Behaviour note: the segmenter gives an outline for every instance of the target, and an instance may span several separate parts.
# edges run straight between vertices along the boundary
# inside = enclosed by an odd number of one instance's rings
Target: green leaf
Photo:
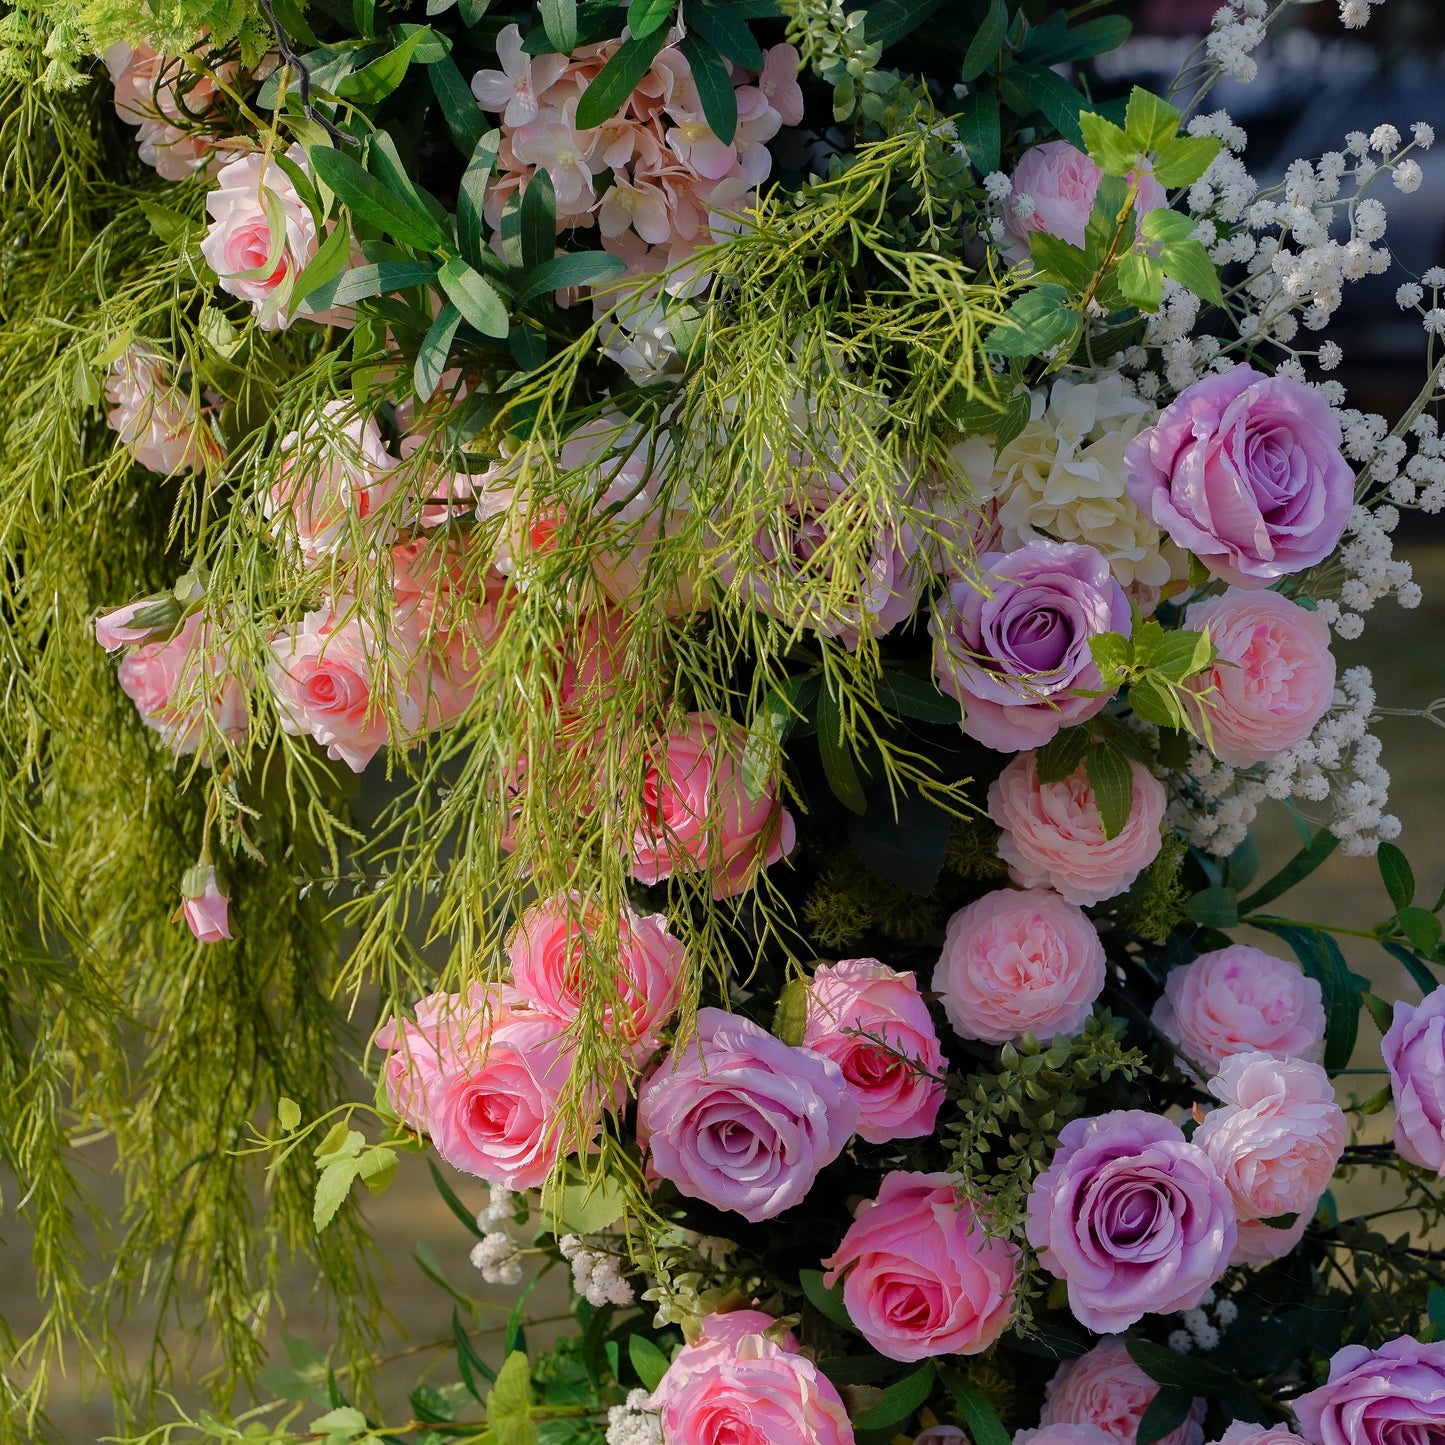
[[[1307,974],[1320,982],[1326,1018],[1326,1044],[1322,1064],[1331,1074],[1347,1067],[1356,1042],[1362,989],[1349,969],[1339,947],[1330,936],[1316,929],[1254,917],[1250,923],[1283,939],[1292,949]]]
[[[434,261],[405,261],[372,263],[350,268],[331,281],[317,288],[307,300],[307,311],[319,311],[431,283],[438,277],[438,267]]]
[[[717,0],[687,0],[685,18],[688,31],[700,37],[728,59],[751,70],[762,70],[766,62],[762,51],[747,25],[728,5]],[[875,39],[869,27],[868,39]]]
[[[959,1370],[952,1367],[940,1367],[939,1374],[964,1420],[974,1445],[1011,1445],[1011,1437],[990,1404]]]
[[[538,0],[543,25],[548,39],[560,54],[569,55],[576,48],[578,41],[576,0]]]
[[[458,244],[464,258],[475,267],[480,267],[485,249],[484,211],[487,185],[496,163],[501,137],[500,129],[492,129],[479,137],[472,150],[469,163],[460,183],[457,206],[457,232]]]
[[[1139,1420],[1136,1437],[1138,1445],[1152,1445],[1180,1427],[1190,1415],[1194,1398],[1191,1391],[1174,1386],[1163,1386],[1156,1393]]]
[[[627,14],[627,27],[633,37],[645,37],[669,21],[674,9],[674,0],[631,0]]]
[[[1007,0],[990,0],[989,10],[972,39],[965,54],[959,78],[963,83],[971,83],[994,63],[1006,41],[1009,18]],[[876,37],[871,17],[866,24],[865,32],[870,41]]]
[[[1134,647],[1130,638],[1115,631],[1089,635],[1088,642],[1091,656],[1105,685],[1114,683],[1122,679],[1134,659]]]
[[[333,1125],[314,1152],[314,1157],[318,1165],[324,1166],[331,1160],[356,1156],[365,1145],[365,1136],[359,1131],[352,1130],[344,1119]]]
[[[1175,695],[1169,687],[1153,678],[1147,676],[1130,686],[1127,696],[1131,710],[1141,719],[1161,727],[1179,729],[1185,727],[1186,719]]]
[[[1434,1331],[1435,1341],[1445,1340],[1445,1288],[1432,1284],[1427,1295],[1426,1307],[1428,1319]]]
[[[804,1269],[799,1271],[800,1284],[808,1300],[818,1312],[833,1323],[853,1333],[859,1333],[849,1316],[843,1301],[843,1289],[841,1280],[830,1289],[824,1286],[824,1272],[816,1269]]]
[[[300,1123],[301,1117],[301,1111],[296,1102],[288,1097],[278,1098],[276,1110],[277,1120],[282,1130],[288,1133],[294,1131]]]
[[[1390,940],[1381,940],[1382,947],[1404,966],[1421,992],[1426,995],[1432,993],[1439,985],[1439,981],[1413,952]]]
[[[479,142],[487,129],[487,124],[466,81],[456,63],[449,55],[431,64],[428,71],[428,77],[442,115],[455,144],[463,156],[472,157]]]
[[[1069,293],[1061,286],[1045,283],[1026,292],[1008,308],[1004,319],[1014,325],[998,324],[989,332],[985,345],[986,351],[998,355],[1032,357],[1063,341],[1078,326],[1079,314],[1068,307]]]
[[[1123,296],[1127,303],[1146,312],[1156,312],[1161,304],[1164,275],[1164,268],[1158,259],[1146,253],[1130,252],[1121,258],[1115,273]]]
[[[1086,151],[1107,176],[1127,177],[1139,164],[1139,151],[1130,141],[1122,129],[1097,113],[1086,112],[1080,115],[1080,125]]]
[[[475,1301],[456,1289],[446,1276],[430,1248],[424,1240],[416,1240],[413,1249],[413,1259],[426,1277],[452,1297],[456,1304],[466,1309],[469,1313],[474,1312],[476,1305]]]
[[[1393,1011],[1391,1003],[1371,992],[1367,991],[1361,994],[1361,1001],[1370,1015],[1378,1031],[1382,1036],[1388,1032],[1393,1022]]]
[[[1152,620],[1143,624],[1135,640],[1135,661],[1137,666],[1156,674],[1169,684],[1179,684],[1207,666],[1214,653],[1205,634],[1185,629],[1165,630]]]
[[[1185,906],[1185,914],[1195,922],[1203,926],[1222,930],[1235,927],[1239,921],[1238,897],[1235,889],[1227,887],[1215,887],[1200,891],[1190,898]]]
[[[538,166],[522,194],[520,205],[520,226],[521,262],[524,271],[529,273],[555,257],[557,246],[557,228],[555,194],[550,176],[545,168]]]
[[[308,152],[312,171],[354,214],[392,235],[400,242],[430,251],[440,248],[445,238],[439,224],[423,210],[415,210],[400,200],[349,156],[334,148],[313,145]]]
[[[340,98],[361,106],[375,104],[393,92],[402,82],[417,50],[423,39],[433,35],[429,27],[419,26],[395,48],[347,76],[336,85],[335,94]]]
[[[474,27],[479,23],[486,13],[490,6],[492,0],[459,0],[459,9],[464,22],[469,28]]]
[[[508,1355],[485,1402],[487,1423],[496,1434],[498,1445],[535,1445],[537,1431],[532,1416],[532,1398],[530,1368],[527,1356],[518,1350]]]
[[[1410,906],[1415,895],[1416,884],[1412,868],[1406,856],[1398,846],[1389,842],[1380,842],[1377,854],[1377,864],[1386,890],[1397,911]]]
[[[1038,782],[1045,784],[1059,783],[1073,776],[1090,745],[1090,735],[1085,727],[1073,727],[1062,730],[1034,754]]]
[[[481,1403],[484,1398],[476,1384],[477,1376],[490,1383],[496,1380],[497,1374],[482,1360],[473,1347],[458,1310],[454,1307],[452,1317],[453,1334],[459,1369],[464,1386],[472,1396]]]
[[[627,1194],[623,1185],[605,1172],[588,1176],[578,1164],[569,1163],[559,1185],[549,1185],[544,1192],[543,1223],[555,1234],[594,1234],[603,1231],[622,1217],[627,1208]]]
[[[1151,152],[1159,150],[1168,144],[1177,133],[1181,117],[1179,112],[1162,99],[1137,85],[1132,90],[1127,108],[1124,129],[1128,139],[1138,151]]]
[[[809,997],[809,987],[806,979],[790,978],[781,990],[772,1020],[771,1033],[781,1041],[795,1047],[802,1044],[806,1028]]]
[[[806,707],[817,693],[817,678],[793,677],[781,688],[770,689],[752,719],[741,761],[742,781],[749,800],[756,803],[772,787],[781,762],[781,746],[797,719],[797,711]]]
[[[313,1205],[313,1223],[318,1233],[329,1224],[350,1192],[351,1186],[359,1171],[359,1161],[353,1157],[338,1157],[324,1167],[319,1174],[315,1190]]]
[[[1400,930],[1417,950],[1426,955],[1433,955],[1440,946],[1445,927],[1437,915],[1421,907],[1413,906],[1399,909],[1397,919]]]
[[[1240,908],[1241,915],[1245,915],[1278,899],[1322,865],[1339,845],[1340,840],[1326,829],[1321,829],[1303,850],[1256,891],[1241,901]]]
[[[461,312],[455,305],[448,303],[442,307],[425,336],[414,364],[413,383],[419,399],[425,401],[433,395],[447,367],[451,347],[462,318]]]
[[[1145,213],[1141,221],[1141,231],[1144,237],[1151,241],[1169,243],[1187,239],[1196,227],[1197,221],[1167,207],[1159,207]]]
[[[825,776],[834,795],[851,811],[861,815],[866,809],[866,801],[853,756],[844,733],[841,709],[832,691],[826,687],[819,694],[817,719],[820,754]]]
[[[957,724],[961,722],[962,710],[957,700],[944,694],[930,681],[899,672],[884,672],[876,679],[876,695],[881,706],[891,713],[930,723]]]
[[[157,237],[168,245],[178,241],[184,243],[189,239],[192,233],[201,230],[200,222],[179,212],[151,200],[140,199],[139,206]]]
[[[1128,184],[1124,179],[1105,175],[1101,180],[1086,226],[1085,241],[1085,252],[1091,266],[1102,267],[1120,229],[1120,219],[1128,194]]]
[[[437,277],[440,286],[468,323],[484,335],[500,339],[506,339],[510,325],[506,305],[488,281],[459,258],[452,258],[443,263]]]
[[[960,141],[967,153],[974,170],[982,176],[999,170],[1001,155],[1001,121],[998,95],[994,90],[976,91],[966,97],[953,117]]]
[[[885,1388],[882,1399],[877,1405],[856,1414],[853,1418],[854,1429],[871,1430],[895,1429],[911,1418],[927,1400],[934,1384],[935,1366],[930,1359],[916,1370]]]
[[[1077,89],[1050,69],[1027,66],[1018,66],[1003,73],[1000,77],[1004,98],[1016,114],[1026,117],[1037,110],[1071,144],[1082,150],[1083,138],[1079,120],[1080,112],[1088,108],[1088,102]]]
[[[288,315],[295,315],[300,303],[322,286],[337,278],[349,266],[351,251],[351,231],[344,219],[339,216],[330,233],[315,254],[296,278],[288,305]]]
[[[680,49],[690,65],[708,126],[724,144],[730,144],[735,136],[738,121],[736,92],[721,54],[713,45],[698,35],[690,33],[682,39]]]
[[[1192,292],[1201,299],[1217,306],[1222,305],[1223,301],[1218,271],[1203,244],[1194,240],[1184,240],[1163,246],[1159,257],[1166,275]]]
[[[535,297],[560,289],[584,286],[596,286],[625,274],[627,264],[619,258],[603,251],[584,251],[557,255],[544,262],[529,274],[517,297],[517,305],[521,306]]]
[[[650,1392],[655,1391],[669,1368],[669,1359],[654,1342],[641,1333],[633,1333],[628,1340],[629,1357],[641,1383]]]
[[[645,36],[628,38],[610,58],[589,84],[579,100],[574,120],[577,129],[590,129],[602,125],[616,114],[646,73],[662,47],[667,31],[660,28]]]
[[[394,1180],[398,1165],[398,1157],[395,1150],[379,1144],[371,1147],[358,1160],[358,1175],[373,1197],[382,1194]]]
[[[1042,279],[1057,281],[1076,293],[1085,293],[1092,285],[1095,274],[1082,249],[1044,231],[1030,233],[1030,253],[1035,269]]]
[[[455,1193],[432,1159],[428,1157],[427,1165],[436,1189],[449,1210],[465,1229],[479,1239],[483,1238],[485,1232],[477,1223],[475,1212],[468,1210]]]
[[[352,1406],[340,1406],[309,1422],[307,1427],[309,1434],[326,1434],[332,1439],[349,1439],[369,1427],[364,1412]]]
[[[889,818],[884,812],[890,800],[879,798],[868,814],[848,819],[849,842],[857,859],[870,873],[908,892],[923,896],[932,894],[947,857],[951,832],[950,819],[943,809],[919,796],[904,796],[891,800],[895,815]]]
[[[1219,154],[1222,144],[1218,136],[1178,136],[1160,148],[1152,166],[1153,176],[1161,185],[1171,189],[1191,185],[1201,177]]]
[[[1099,812],[1105,838],[1113,839],[1121,833],[1131,815],[1133,800],[1133,776],[1130,762],[1111,744],[1101,744],[1090,748],[1085,755],[1086,774]]]

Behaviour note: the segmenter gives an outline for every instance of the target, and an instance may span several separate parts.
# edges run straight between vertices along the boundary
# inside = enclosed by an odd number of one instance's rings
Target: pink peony
[[[1330,646],[1330,628],[1322,617],[1277,593],[1234,589],[1190,606],[1183,622],[1191,630],[1207,629],[1219,656],[1210,669],[1188,684],[1192,688],[1209,694],[1197,711],[1208,720],[1211,750],[1222,761],[1238,768],[1273,758],[1307,738],[1332,704],[1336,669]]]
[[[1045,1268],[1067,1282],[1070,1310],[1085,1327],[1103,1333],[1123,1330],[1147,1314],[1193,1309],[1227,1266],[1237,1236],[1233,1200],[1208,1155],[1167,1118],[1137,1110],[1120,1110],[1094,1118],[1076,1119],[1065,1126],[1049,1168],[1036,1180],[1028,1202],[1027,1237]]]
[[[1016,1274],[1017,1250],[1011,1243],[988,1235],[984,1224],[956,1194],[957,1176],[894,1170],[883,1178],[876,1200],[863,1206],[835,1253],[823,1262],[829,1288],[842,1276],[844,1301],[850,1319],[874,1349],[889,1358],[910,1362],[947,1354],[976,1354],[988,1348],[1009,1324]]]
[[[1103,175],[1094,160],[1062,139],[1033,147],[1023,154],[1013,176],[1011,194],[1004,204],[1004,225],[1016,241],[1007,254],[1014,263],[1029,258],[1029,233],[1042,231],[1083,249],[1087,224]],[[1137,217],[1168,204],[1164,188],[1147,172],[1141,178],[1135,208]]]
[[[1393,1021],[1381,1044],[1383,1058],[1390,1075],[1395,1109],[1394,1145],[1401,1157],[1445,1177],[1445,990],[1436,989],[1415,1007],[1403,1001],[1394,1002]]]
[[[1327,1383],[1292,1402],[1303,1435],[1314,1445],[1428,1445],[1445,1437],[1445,1342],[1422,1344],[1410,1336],[1402,1336],[1372,1351],[1360,1345],[1348,1345],[1332,1356]]]
[[[647,1405],[661,1415],[663,1438],[671,1445],[716,1445],[725,1441],[741,1445],[853,1445],[853,1429],[836,1388],[810,1359],[797,1353],[790,1335],[779,1343],[772,1318],[758,1311],[745,1310],[703,1319],[700,1340],[679,1350]]]
[[[1215,574],[1240,587],[1263,590],[1275,579],[1304,570],[1331,555],[1340,539],[1354,500],[1354,474],[1340,451],[1342,432],[1335,414],[1319,393],[1287,376],[1267,376],[1242,363],[1225,373],[1208,375],[1187,389],[1162,413],[1157,424],[1131,441],[1126,453],[1129,493],[1147,517]]]
[[[1214,1445],[1308,1445],[1310,1444],[1284,1426],[1269,1427],[1242,1421],[1236,1421],[1230,1425]]]
[[[1209,1113],[1192,1138],[1207,1153],[1232,1196],[1239,1222],[1262,1222],[1292,1213],[1309,1220],[1333,1174],[1348,1138],[1347,1124],[1325,1071],[1318,1064],[1255,1052],[1227,1056],[1208,1088],[1225,1105]],[[1246,1247],[1247,1261],[1236,1251],[1235,1263],[1259,1262],[1258,1249],[1269,1244],[1268,1236],[1253,1238]],[[1278,1258],[1293,1248],[1289,1229],[1264,1227],[1278,1239]]]
[[[615,975],[605,982],[602,961],[589,951],[589,941],[601,921],[596,910],[574,893],[558,895],[535,903],[524,912],[508,944],[514,985],[539,1011],[567,1025],[588,1007],[589,994],[600,992],[602,1027],[638,1041],[648,1040],[677,1008],[686,974],[686,954],[682,942],[669,932],[667,918],[660,914],[644,916],[622,909]]]
[[[1070,778],[1058,783],[1040,784],[1033,752],[1014,758],[988,790],[988,810],[993,820],[1005,830],[997,848],[1015,882],[1027,888],[1050,886],[1072,904],[1090,906],[1125,891],[1158,853],[1162,843],[1161,828],[1167,799],[1163,786],[1139,763],[1130,761],[1133,780],[1132,807],[1127,823],[1116,837],[1107,840],[1083,763]]]
[[[1130,1358],[1122,1337],[1105,1338],[1083,1356],[1062,1365],[1049,1382],[1040,1423],[1046,1428],[1074,1423],[1094,1426],[1119,1445],[1134,1445],[1141,1419],[1160,1387]],[[1161,1440],[1158,1445],[1200,1445],[1203,1439],[1204,1400],[1196,1400],[1187,1421]]]
[[[1002,1044],[1030,1033],[1042,1041],[1080,1031],[1105,983],[1105,954],[1096,929],[1082,910],[1046,888],[1022,890],[997,889],[957,912],[949,919],[943,951],[932,980],[953,1028],[961,1037]]]
[[[647,820],[634,836],[630,872],[639,883],[655,884],[677,872],[704,870],[710,875],[714,899],[736,896],[752,885],[760,868],[773,864],[792,851],[797,839],[792,815],[778,800],[775,788],[766,788],[754,802],[746,793],[739,762],[746,735],[736,723],[719,724],[692,713],[684,729],[668,734],[649,754],[641,790]]]
[[[898,972],[874,959],[854,959],[816,966],[810,985],[804,1046],[838,1063],[848,1088],[860,1108],[857,1134],[872,1144],[931,1135],[945,1091],[940,1077],[947,1068],[930,1015],[912,972]]]
[[[1013,1436],[1013,1445],[1115,1445],[1115,1437],[1097,1425],[1082,1423],[1054,1423],[1032,1430],[1021,1430]]]
[[[819,1171],[839,1155],[855,1128],[859,1110],[837,1064],[807,1049],[790,1047],[747,1020],[711,1007],[697,1013],[695,1038],[674,1050],[638,1093],[637,1138],[657,1174],[673,1183],[682,1193],[757,1222],[780,1213],[803,1200]]]
[[[1317,1061],[1322,1053],[1325,1025],[1321,988],[1296,965],[1247,945],[1238,944],[1204,954],[1168,974],[1163,995],[1153,1009],[1152,1022],[1205,1077],[1217,1073],[1226,1056],[1254,1051]]]
[[[1102,679],[1089,648],[1090,638],[1109,632],[1127,635],[1133,630],[1128,602],[1103,556],[1090,546],[1033,540],[1011,552],[990,552],[977,561],[978,577],[952,583],[931,614],[929,628],[934,641],[934,674],[941,689],[963,703],[962,731],[993,749],[1014,752],[1045,744],[1062,729],[1096,715],[1108,703],[1107,695],[1086,696],[1102,690]]]
[[[198,941],[208,943],[232,939],[229,925],[229,898],[219,890],[214,866],[198,865],[188,871],[183,883],[182,917]]]
[[[137,463],[151,471],[167,476],[203,468],[206,462],[218,460],[222,451],[206,428],[191,399],[173,384],[163,359],[143,346],[132,345],[111,366],[104,393],[112,408],[107,412],[107,424]]]

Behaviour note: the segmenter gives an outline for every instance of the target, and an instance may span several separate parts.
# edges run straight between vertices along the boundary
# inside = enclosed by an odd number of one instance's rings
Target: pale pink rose
[[[1191,630],[1206,629],[1219,655],[1214,665],[1187,685],[1208,695],[1196,712],[1208,719],[1210,749],[1222,761],[1238,768],[1273,758],[1307,738],[1331,705],[1337,668],[1330,650],[1330,629],[1324,618],[1275,592],[1234,589],[1190,606],[1183,622]]]
[[[354,599],[339,598],[334,606],[306,614],[301,623],[274,638],[266,675],[279,705],[281,728],[294,736],[308,735],[327,749],[328,755],[360,773],[388,740],[388,706],[394,712],[400,738],[411,739],[421,731],[425,719],[421,704],[403,684],[414,663],[404,658],[387,659],[382,642],[404,646],[406,641],[393,630],[384,639],[357,616]]]
[[[660,1414],[666,1445],[717,1445],[724,1440],[742,1445],[853,1445],[854,1432],[838,1391],[812,1361],[765,1333],[775,1322],[761,1312],[748,1310],[704,1318],[700,1341],[680,1349],[647,1405]],[[739,1323],[751,1332],[739,1333]]]
[[[1074,905],[1091,906],[1127,890],[1162,847],[1161,827],[1167,799],[1163,785],[1140,764],[1131,760],[1132,806],[1128,820],[1118,835],[1108,840],[1082,762],[1072,776],[1058,783],[1040,784],[1033,752],[1018,755],[988,790],[988,811],[1004,832],[997,847],[1015,882],[1025,887],[1049,886]]]
[[[968,1445],[968,1436],[960,1427],[944,1424],[936,1424],[925,1429],[913,1437],[912,1445]]]
[[[1139,1422],[1160,1388],[1129,1356],[1122,1336],[1108,1336],[1086,1354],[1061,1366],[1048,1384],[1041,1422],[1045,1426],[1069,1423],[1093,1424],[1119,1445],[1135,1445]],[[1205,1401],[1195,1400],[1189,1420],[1161,1440],[1158,1445],[1202,1445]]]
[[[1115,1445],[1115,1437],[1097,1425],[1082,1423],[1054,1423],[1032,1430],[1020,1430],[1013,1436],[1013,1445]]]
[[[1082,910],[1050,890],[1037,888],[1020,891],[1002,889],[988,894],[954,914],[948,922],[944,947],[932,981],[954,1030],[962,1037],[998,1044],[1017,1039],[1029,1032],[1043,1042],[1080,1031],[1105,983],[1106,959],[1096,928]]]
[[[597,910],[575,893],[554,896],[529,906],[520,919],[508,945],[515,987],[541,1012],[567,1025],[588,1009],[589,995],[602,994],[601,1022],[605,1029],[639,1042],[651,1038],[677,1009],[686,973],[686,955],[683,943],[670,932],[665,914],[640,915],[627,908],[622,909],[615,977],[604,983],[602,960],[589,950],[589,941],[602,922]]]
[[[1382,1055],[1390,1076],[1395,1109],[1394,1144],[1402,1158],[1445,1177],[1445,990],[1436,989],[1415,1007],[1403,1001],[1394,1002],[1392,1023],[1381,1043]]]
[[[208,730],[213,730],[235,744],[243,743],[250,728],[245,689],[236,664],[199,613],[192,613],[169,639],[131,647],[119,664],[117,676],[120,686],[135,705],[146,725],[158,732],[167,746],[178,756],[191,753],[204,746]]]
[[[700,714],[691,714],[685,727],[664,737],[649,753],[641,788],[646,821],[636,832],[631,851],[631,874],[640,883],[652,885],[678,872],[703,871],[710,875],[714,899],[733,897],[751,887],[760,869],[776,862],[792,851],[797,839],[792,815],[780,802],[774,787],[766,787],[755,801],[748,797],[739,766],[746,735],[741,727],[731,722],[721,726]]]
[[[122,121],[138,127],[139,158],[166,180],[179,181],[206,164],[214,152],[216,139],[198,126],[214,103],[218,89],[210,76],[191,71],[182,57],[160,55],[139,38],[134,44],[119,42],[109,47],[103,58],[113,84],[115,111]],[[235,74],[236,66],[225,63],[216,69],[222,78]]]
[[[215,867],[199,865],[189,871],[183,883],[182,915],[188,927],[199,942],[208,943],[232,939],[228,918],[229,898],[218,888]]]
[[[1230,1425],[1214,1445],[1308,1445],[1307,1441],[1284,1426],[1268,1427],[1242,1421],[1236,1421]]]
[[[1205,1150],[1232,1195],[1239,1220],[1260,1222],[1295,1213],[1308,1222],[1334,1173],[1348,1138],[1347,1124],[1326,1072],[1316,1063],[1252,1052],[1233,1054],[1223,1060],[1208,1089],[1225,1105],[1209,1113],[1192,1138],[1194,1143]],[[1237,1246],[1233,1263],[1256,1262],[1258,1246],[1269,1243],[1265,1235],[1250,1240],[1243,1259]],[[1292,1246],[1285,1228],[1270,1228],[1279,1246],[1275,1257],[1282,1257]]]
[[[1004,225],[1016,241],[1008,253],[1011,261],[1022,261],[1029,256],[1029,233],[1042,231],[1083,249],[1085,232],[1103,175],[1094,160],[1062,139],[1034,147],[1023,154],[1012,178],[1012,192],[1004,204]],[[1167,196],[1162,186],[1147,171],[1140,179],[1134,214],[1140,218],[1151,210],[1167,206]],[[1015,205],[1031,201],[1033,209],[1022,215]]]
[[[790,1047],[748,1020],[711,1007],[698,1010],[695,1035],[671,1053],[638,1092],[637,1138],[656,1175],[673,1182],[684,1195],[739,1213],[754,1223],[773,1217],[803,1200],[820,1170],[841,1154],[857,1123],[858,1109],[837,1064],[807,1049]]]
[[[167,476],[202,468],[207,460],[218,460],[222,450],[206,428],[190,397],[174,386],[163,358],[141,345],[132,345],[111,367],[104,392],[111,406],[106,423],[137,462],[149,470]]]
[[[1226,1056],[1254,1051],[1318,1062],[1322,1054],[1325,1026],[1321,987],[1296,965],[1248,945],[1238,944],[1202,955],[1167,974],[1164,993],[1153,1009],[1152,1022],[1205,1077],[1217,1073]]]
[[[401,521],[397,507],[389,505],[396,490],[396,459],[386,451],[376,422],[353,414],[347,401],[336,399],[326,403],[317,419],[281,438],[282,461],[277,481],[263,499],[263,510],[276,537],[294,542],[308,563],[348,551],[357,533],[372,547],[390,546]]]
[[[123,646],[137,645],[152,641],[165,640],[179,618],[179,608],[171,594],[162,594],[114,609],[97,617],[94,623],[96,641],[109,653]],[[155,620],[149,622],[138,620],[148,614]]]
[[[942,1355],[973,1355],[988,1349],[1008,1325],[1013,1303],[1018,1253],[1014,1244],[987,1234],[986,1225],[957,1194],[958,1175],[894,1170],[883,1178],[876,1200],[864,1205],[834,1254],[823,1261],[828,1288],[842,1277],[844,1301],[850,1320],[874,1349],[889,1358],[910,1362]]]
[[[945,1093],[941,1077],[947,1068],[929,1012],[911,972],[898,972],[874,959],[855,959],[817,966],[811,979],[803,1045],[837,1063],[860,1110],[857,1134],[872,1144],[931,1135]]]
[[[1231,1258],[1231,1264],[1264,1264],[1284,1257],[1293,1251],[1301,1241],[1318,1208],[1317,1200],[1288,1227],[1277,1227],[1260,1220],[1241,1221],[1238,1226],[1236,1243]]]
[[[199,249],[226,292],[250,303],[262,329],[286,329],[291,321],[287,311],[295,278],[316,253],[320,242],[314,218],[286,172],[258,152],[239,157],[222,166],[205,204],[211,222]],[[286,151],[287,157],[304,170],[308,165],[304,149],[296,142]],[[337,323],[344,318],[331,311],[308,316],[312,321]]]

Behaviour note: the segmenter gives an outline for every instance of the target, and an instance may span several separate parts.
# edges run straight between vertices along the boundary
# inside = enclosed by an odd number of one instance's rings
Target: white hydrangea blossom
[[[662,1445],[663,1435],[660,1415],[648,1410],[649,1394],[646,1390],[637,1389],[628,1393],[624,1404],[610,1407],[607,1414],[606,1445]]]
[[[486,1234],[473,1248],[470,1255],[471,1262],[481,1273],[484,1280],[489,1283],[513,1286],[522,1281],[522,1258],[519,1246],[505,1232],[497,1231]]]
[[[571,1266],[573,1286],[577,1293],[596,1307],[611,1304],[620,1306],[632,1303],[636,1297],[633,1287],[624,1276],[619,1259],[605,1248],[592,1248],[587,1242],[589,1238],[600,1244],[600,1237],[586,1237],[570,1234],[558,1238],[558,1249]]]

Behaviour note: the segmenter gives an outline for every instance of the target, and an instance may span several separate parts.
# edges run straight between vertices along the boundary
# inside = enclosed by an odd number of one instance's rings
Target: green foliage
[[[1124,896],[1110,905],[1119,926],[1151,943],[1162,945],[1185,918],[1190,893],[1181,876],[1188,851],[1187,846],[1172,830],[1165,833],[1159,853]]]

